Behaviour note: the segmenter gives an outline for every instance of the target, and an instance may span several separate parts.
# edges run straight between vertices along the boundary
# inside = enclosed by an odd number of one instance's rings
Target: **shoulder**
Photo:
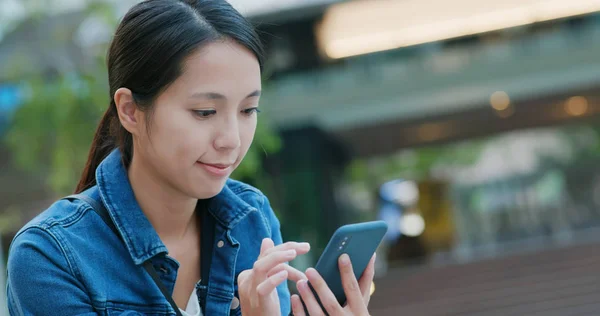
[[[23,277],[32,272],[30,269],[35,267],[44,269],[46,263],[66,263],[66,255],[61,243],[61,236],[54,231],[52,227],[45,227],[41,225],[28,225],[19,231],[11,243],[8,256],[7,267],[10,276],[14,277],[17,276]]]
[[[62,199],[55,202],[31,220],[20,229],[15,236],[15,239],[25,240],[30,236],[32,231],[43,231],[49,233],[59,227],[68,227],[81,219],[87,209],[87,205],[79,201],[71,201],[64,199]]]
[[[27,224],[17,233],[10,246],[7,264],[7,279],[6,284],[8,307],[13,313],[27,315],[60,314],[68,310],[75,314],[82,314],[91,315],[91,302],[87,290],[90,273],[85,273],[89,268],[90,259],[82,262],[82,258],[98,258],[94,256],[88,256],[90,252],[99,253],[103,250],[89,246],[89,240],[95,238],[95,232],[90,224],[93,218],[89,216],[88,207],[80,202],[71,202],[64,199],[56,202]],[[86,243],[86,247],[81,247],[81,243]]]
[[[22,261],[28,261],[27,256],[36,254],[42,258],[59,260],[57,256],[68,259],[70,251],[70,244],[69,240],[73,240],[73,235],[78,235],[76,239],[89,237],[89,225],[88,220],[93,221],[89,217],[90,206],[78,200],[72,201],[62,199],[55,202],[49,207],[27,223],[17,232],[10,245],[9,252],[9,265],[12,261],[12,266],[21,265]]]
[[[19,230],[13,239],[10,245],[7,266],[10,281],[20,280],[25,280],[31,275],[32,271],[39,271],[38,269],[50,271],[57,267],[74,274],[73,267],[68,259],[69,257],[63,229],[70,226],[80,218],[83,211],[83,206],[78,203],[60,199],[29,222]]]

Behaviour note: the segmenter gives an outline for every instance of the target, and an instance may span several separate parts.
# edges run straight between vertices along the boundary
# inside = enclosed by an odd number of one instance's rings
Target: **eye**
[[[250,108],[242,110],[242,113],[246,115],[251,115],[255,113],[260,113],[261,111],[257,108],[259,107],[253,107],[251,108]]]
[[[216,110],[193,110],[193,113],[197,116],[202,118],[206,118],[212,115],[216,114]]]

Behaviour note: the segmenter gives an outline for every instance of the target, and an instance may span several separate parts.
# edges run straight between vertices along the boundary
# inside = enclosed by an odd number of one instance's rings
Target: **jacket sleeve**
[[[270,226],[271,234],[271,238],[276,246],[283,243],[282,236],[280,228],[280,223],[270,205],[268,198],[264,195],[263,202],[262,211],[268,219]],[[287,316],[291,313],[291,308],[290,293],[287,282],[283,282],[277,289],[280,301],[281,315],[283,316]]]
[[[90,298],[84,289],[83,285],[75,276],[75,268],[67,259],[66,252],[59,242],[57,236],[50,231],[39,227],[29,227],[17,235],[13,241],[10,248],[7,266],[8,277],[7,282],[7,290],[8,306],[10,315],[97,315],[92,306]]]

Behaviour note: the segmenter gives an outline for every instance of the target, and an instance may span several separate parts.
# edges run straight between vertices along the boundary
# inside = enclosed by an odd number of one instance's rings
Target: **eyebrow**
[[[201,93],[195,93],[191,95],[191,98],[196,98],[212,100],[227,99],[225,95],[219,93],[213,92],[205,92]],[[244,98],[259,97],[261,94],[261,90],[256,90],[251,93]]]

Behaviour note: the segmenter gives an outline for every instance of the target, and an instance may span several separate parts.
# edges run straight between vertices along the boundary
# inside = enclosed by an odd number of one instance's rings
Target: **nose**
[[[218,129],[217,136],[214,141],[214,147],[218,150],[231,150],[236,149],[241,146],[241,142],[239,130],[239,124],[237,119],[232,118],[225,121]]]

